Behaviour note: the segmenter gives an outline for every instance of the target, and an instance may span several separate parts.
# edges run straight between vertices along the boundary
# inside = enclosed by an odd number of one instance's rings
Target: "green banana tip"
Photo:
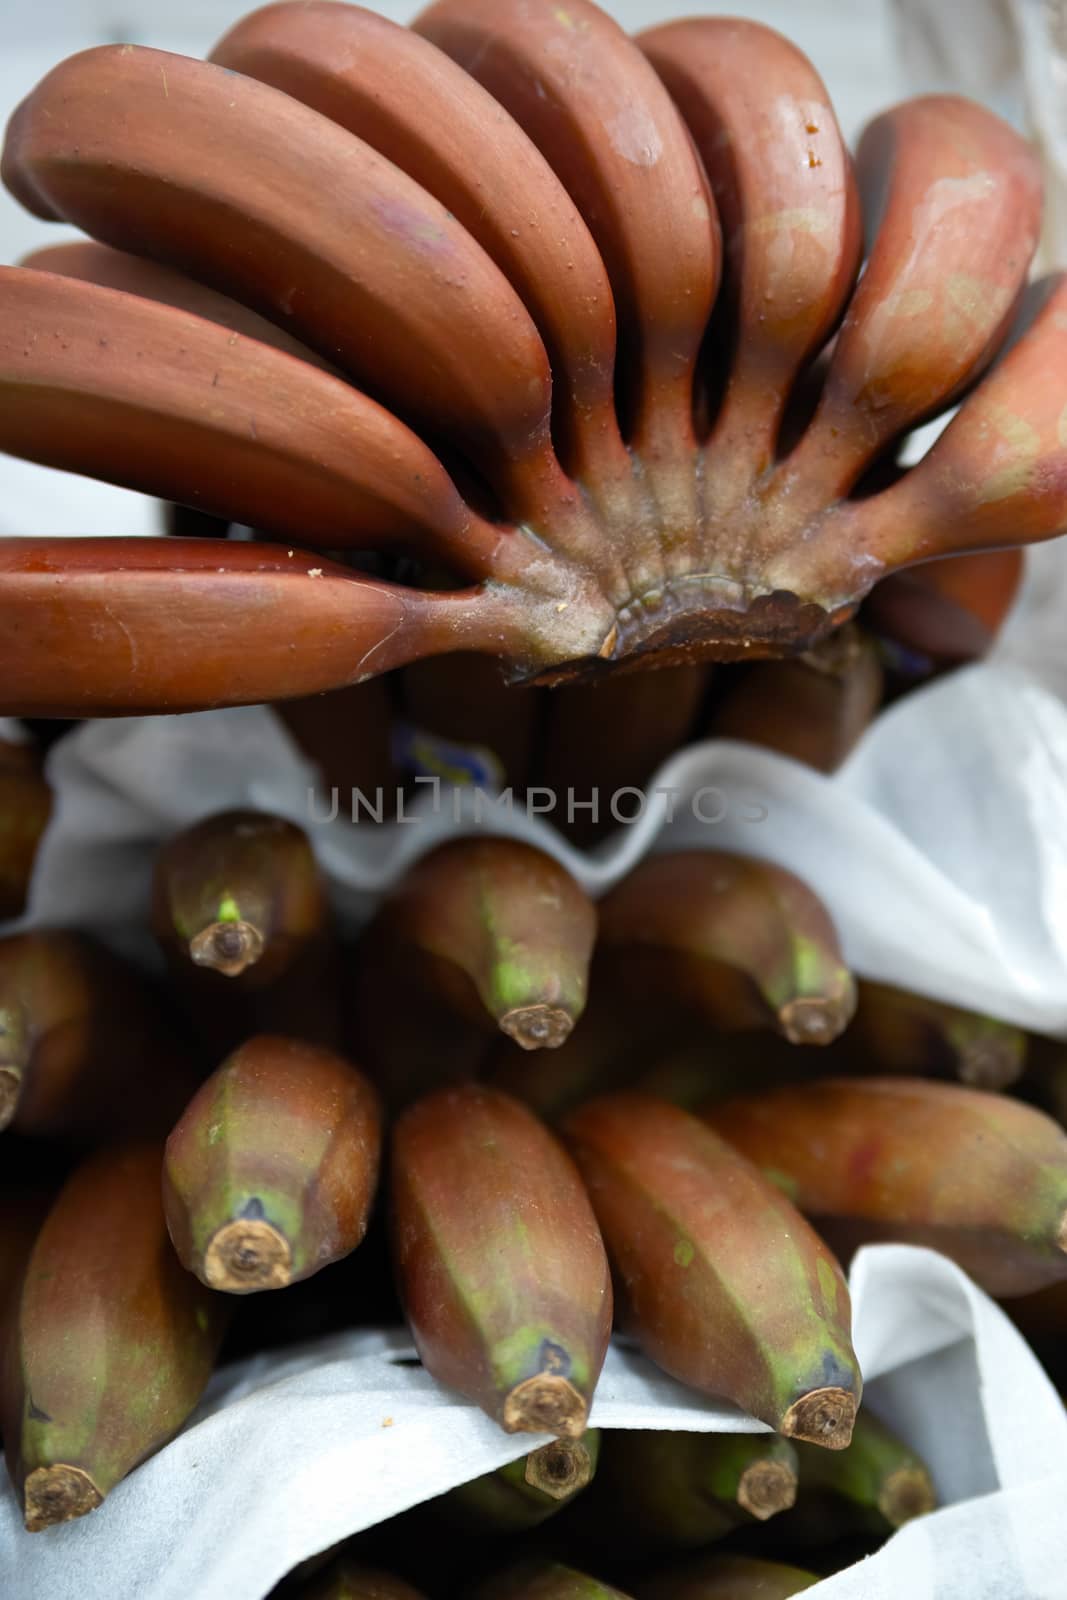
[[[264,941],[262,934],[255,926],[245,921],[224,920],[210,924],[189,940],[189,954],[194,964],[210,968],[227,977],[237,977],[259,960],[263,953]]]
[[[750,1464],[741,1475],[737,1491],[737,1502],[742,1509],[758,1520],[763,1521],[781,1512],[791,1509],[796,1499],[798,1480],[795,1472],[785,1461],[759,1460]]]
[[[562,1045],[573,1030],[574,1020],[564,1009],[543,1003],[513,1008],[499,1018],[499,1028],[524,1050],[554,1049]]]
[[[205,1251],[203,1278],[210,1288],[238,1294],[286,1287],[291,1282],[292,1256],[288,1241],[270,1222],[258,1218],[238,1218],[223,1225],[214,1233]]]
[[[587,1447],[580,1439],[561,1438],[530,1453],[526,1458],[524,1474],[526,1483],[555,1500],[566,1500],[588,1485],[593,1475],[593,1459]]]
[[[790,1406],[784,1417],[779,1431],[787,1437],[837,1450],[846,1448],[850,1443],[858,1406],[857,1395],[838,1387],[828,1387],[810,1391]]]
[[[878,1498],[878,1509],[893,1528],[898,1528],[908,1521],[933,1511],[937,1504],[936,1494],[927,1471],[922,1466],[902,1467],[889,1475],[882,1486]]]
[[[559,1374],[542,1372],[523,1381],[510,1391],[503,1402],[502,1425],[506,1432],[551,1433],[561,1438],[578,1439],[586,1429],[588,1409],[586,1400],[568,1380]]]
[[[43,1531],[49,1527],[81,1517],[94,1510],[102,1503],[103,1497],[90,1477],[83,1469],[62,1462],[45,1467],[36,1468],[27,1477],[24,1489],[24,1514],[26,1530],[32,1533]]]
[[[778,1012],[778,1023],[781,1032],[789,1043],[796,1045],[828,1045],[840,1036],[852,1018],[856,1004],[855,986],[849,981],[838,994],[798,997],[784,1004]]]

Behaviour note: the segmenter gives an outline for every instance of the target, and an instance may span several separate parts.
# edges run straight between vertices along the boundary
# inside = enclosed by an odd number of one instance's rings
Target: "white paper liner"
[[[435,1384],[421,1368],[394,1363],[411,1352],[405,1334],[362,1331],[330,1338],[298,1352],[256,1357],[217,1376],[206,1402],[185,1432],[114,1490],[100,1509],[81,1521],[31,1536],[22,1531],[15,1497],[6,1481],[0,1499],[0,1595],[16,1600],[260,1600],[287,1570],[321,1549],[499,1465],[545,1441],[503,1434],[476,1409]],[[858,1254],[851,1275],[855,1342],[874,1408],[888,1415],[930,1462],[945,1508],[897,1533],[877,1555],[809,1591],[824,1600],[1063,1600],[1067,1537],[1067,1415],[1028,1346],[997,1306],[944,1257],[906,1246],[879,1245]],[[629,1349],[611,1349],[590,1420],[599,1427],[650,1427],[709,1431],[763,1431],[763,1426],[681,1388]]]

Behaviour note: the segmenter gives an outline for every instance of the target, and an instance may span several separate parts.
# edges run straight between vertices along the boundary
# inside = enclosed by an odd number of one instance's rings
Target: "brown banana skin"
[[[843,1274],[830,1251],[766,1179],[693,1116],[647,1095],[620,1093],[589,1102],[564,1119],[563,1132],[589,1190],[632,1330],[648,1355],[668,1373],[695,1388],[730,1399],[780,1433],[837,1449],[847,1446],[862,1385],[850,1339],[850,1308]]]
[[[768,748],[828,774],[841,766],[874,718],[882,701],[884,676],[873,640],[847,624],[814,650],[789,661],[757,663],[746,669],[715,707],[703,731],[715,737],[738,740]]]
[[[855,985],[843,957],[830,916],[813,892],[792,874],[770,863],[717,851],[681,851],[651,856],[603,898],[600,907],[600,949],[610,954],[622,979],[684,1004],[715,1026],[726,1028],[773,1026],[794,1044],[828,1045],[847,1024],[855,1003]]]
[[[88,1159],[65,1185],[37,1236],[9,1322],[0,1407],[8,1467],[31,1533],[94,1510],[120,1480],[175,1433],[195,1406],[209,1377],[223,1329],[222,1303],[181,1267],[168,1242],[160,1195],[161,1147],[151,1144],[104,1149]]]
[[[584,1008],[596,923],[595,906],[566,869],[544,851],[507,838],[474,837],[445,844],[419,859],[389,894],[368,935],[368,942],[387,947],[420,990],[436,982],[443,998],[474,1023],[493,1023],[525,1050],[559,1046],[565,1040]]]
[[[18,1133],[83,1145],[116,1138],[162,1136],[196,1085],[196,1068],[140,978],[111,952],[84,935],[55,929],[0,938],[0,1125]]]
[[[438,1092],[408,1109],[394,1127],[392,1155],[392,1222],[396,1271],[407,1317],[423,1364],[442,1383],[468,1396],[508,1431],[549,1432],[568,1439],[581,1436],[610,1335],[612,1303],[609,1269],[594,1216],[573,1162],[545,1127],[519,1103],[489,1088],[473,1085]]]
[[[153,929],[167,959],[173,979],[202,1034],[217,1050],[228,1051],[253,1032],[283,1032],[327,1046],[337,1043],[341,1027],[338,957],[326,890],[307,835],[292,822],[263,813],[241,810],[215,814],[174,835],[159,851],[154,872],[152,913]]]
[[[545,696],[533,690],[507,684],[498,661],[485,656],[457,653],[440,659],[413,663],[401,673],[403,708],[406,719],[420,733],[490,753],[499,766],[503,785],[523,790],[532,774],[539,724],[545,709]]]
[[[866,1241],[895,1240],[927,1245],[950,1256],[994,1296],[1024,1295],[1067,1276],[1067,1134],[1044,1114],[1009,1097],[923,1079],[840,1079],[774,1089],[754,1098],[739,1098],[705,1108],[704,1121],[776,1182],[827,1237],[849,1250]]]
[[[1024,572],[1024,552],[1017,549],[987,551],[927,563],[891,576],[874,587],[863,608],[864,621],[877,634],[920,654],[936,666],[954,665],[986,655],[1019,594]]]
[[[795,1567],[750,1556],[733,1554],[717,1554],[702,1557],[638,1582],[635,1589],[636,1600],[787,1600],[820,1582],[819,1576]]]
[[[168,1138],[163,1169],[163,1197],[168,1230],[182,1264],[210,1287],[237,1294],[280,1288],[305,1278],[352,1251],[364,1238],[376,1189],[380,1157],[381,1117],[377,1094],[362,1074],[342,1057],[299,1041],[262,1036],[247,1041],[201,1086]]]
[[[20,916],[26,907],[33,869],[40,843],[52,813],[52,792],[41,770],[41,763],[32,746],[0,739],[0,924]]]

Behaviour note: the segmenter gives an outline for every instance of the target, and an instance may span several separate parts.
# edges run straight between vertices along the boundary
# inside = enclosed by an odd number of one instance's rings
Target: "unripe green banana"
[[[844,1532],[869,1530],[884,1536],[908,1521],[936,1509],[937,1497],[929,1470],[918,1455],[868,1410],[860,1409],[848,1449],[832,1455],[803,1445],[799,1446],[800,1488],[796,1510],[789,1520],[789,1536],[810,1537],[820,1501],[829,1502],[827,1523],[838,1537]]]
[[[775,1186],[694,1116],[651,1097],[632,1093],[603,1096],[568,1115],[562,1129],[585,1179],[632,1328],[646,1353],[667,1372],[695,1388],[727,1398],[784,1435],[839,1449],[848,1444],[862,1383],[850,1339],[850,1304],[845,1280],[835,1258]]]
[[[484,1535],[519,1533],[533,1528],[560,1512],[586,1490],[596,1473],[601,1443],[600,1431],[592,1429],[578,1439],[560,1438],[505,1466],[465,1484],[427,1504],[434,1516],[454,1531]]]
[[[223,1329],[223,1302],[183,1269],[168,1242],[160,1194],[161,1148],[151,1144],[106,1148],[89,1158],[65,1184],[36,1238],[9,1321],[0,1403],[0,1420],[10,1473],[31,1533],[95,1510],[115,1484],[177,1432],[196,1404],[209,1377]]]
[[[182,1264],[212,1288],[238,1293],[281,1288],[305,1278],[355,1249],[365,1234],[377,1183],[382,1122],[377,1094],[365,1077],[344,1059],[318,1047],[279,1037],[259,1036],[244,1043],[199,1089],[168,1138],[163,1171],[163,1195],[168,1228]]]
[[[398,1280],[417,1348],[427,1371],[476,1402],[507,1431],[542,1432],[570,1438],[581,1436],[610,1335],[612,1300],[608,1265],[594,1215],[573,1162],[545,1127],[523,1105],[488,1087],[469,1085],[431,1095],[406,1111],[393,1131],[392,1214]]]
[[[990,1293],[999,1296],[1024,1294],[1067,1275],[1067,1133],[1042,1113],[1010,1097],[923,1079],[891,1078],[824,1079],[710,1106],[701,1113],[705,1122],[772,1179],[827,1237],[849,1251],[861,1242],[896,1240],[931,1246],[954,1259]]]
[[[50,930],[12,935],[0,940],[0,1129],[9,1125],[20,1133],[82,1144],[117,1137],[163,1136],[196,1085],[195,1073],[136,975],[106,949],[80,934]]]
[[[612,956],[624,981],[663,994],[665,1001],[682,1003],[714,1025],[727,1028],[774,1026],[794,1044],[827,1044],[847,1025],[855,1003],[855,988],[829,915],[814,893],[794,875],[770,863],[717,851],[685,851],[650,856],[600,903],[600,948]]]
[[[753,1520],[762,1522],[793,1506],[797,1488],[797,1453],[789,1441],[775,1434],[690,1433],[651,1429],[611,1431],[604,1445],[601,1470],[591,1492],[577,1509],[572,1524],[600,1547],[635,1557],[662,1551],[696,1549],[721,1538]]]

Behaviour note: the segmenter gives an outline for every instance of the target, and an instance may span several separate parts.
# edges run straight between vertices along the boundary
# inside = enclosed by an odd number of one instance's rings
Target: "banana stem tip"
[[[551,1049],[557,1048],[565,1042],[573,1027],[573,1019],[564,1009],[541,1003],[511,1009],[499,1019],[499,1028],[525,1050]]]
[[[789,1043],[796,1045],[828,1045],[838,1038],[850,1021],[855,1007],[854,991],[838,996],[809,996],[797,998],[783,1005],[778,1014],[779,1028]]]
[[[506,1397],[503,1408],[502,1425],[507,1432],[552,1433],[565,1438],[576,1439],[585,1431],[588,1408],[585,1400],[568,1380],[558,1374],[541,1373],[517,1385]]]
[[[209,967],[228,977],[237,977],[261,958],[265,941],[260,931],[250,923],[243,921],[224,921],[208,925],[189,942],[189,955],[196,965]]]
[[[586,1486],[592,1477],[592,1461],[587,1447],[579,1440],[559,1439],[530,1453],[526,1459],[524,1476],[527,1483],[554,1499],[566,1499]]]
[[[786,1436],[832,1449],[845,1449],[850,1443],[857,1410],[857,1400],[855,1395],[841,1388],[829,1387],[814,1390],[803,1396],[787,1410],[779,1431]]]
[[[286,1287],[291,1281],[292,1263],[290,1245],[271,1223],[258,1219],[241,1218],[223,1225],[212,1237],[204,1256],[204,1279],[210,1287],[234,1294]]]
[[[27,1476],[24,1492],[25,1528],[31,1533],[41,1531],[51,1526],[78,1518],[94,1510],[102,1503],[103,1497],[89,1476],[83,1469],[65,1464],[36,1468]]]
[[[797,1479],[795,1474],[785,1462],[758,1461],[751,1464],[742,1474],[738,1485],[737,1500],[741,1508],[755,1518],[762,1521],[791,1508],[796,1501]]]
[[[888,1476],[878,1496],[878,1508],[892,1527],[897,1528],[916,1517],[927,1514],[936,1508],[937,1500],[928,1474],[922,1467],[901,1467]]]

